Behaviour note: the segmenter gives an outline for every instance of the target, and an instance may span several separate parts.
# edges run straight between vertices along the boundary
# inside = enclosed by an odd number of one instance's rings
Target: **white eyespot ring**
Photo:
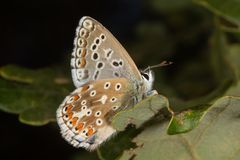
[[[92,97],[96,95],[96,90],[92,90],[90,93],[91,98]]]
[[[79,36],[83,38],[87,38],[89,36],[89,32],[84,28],[81,28],[79,32]]]
[[[68,110],[69,105],[68,105],[64,107],[62,111],[64,115],[65,114],[67,113],[67,108]]]
[[[122,83],[116,83],[115,88],[116,91],[119,91],[120,90],[122,85],[120,84]]]
[[[116,102],[117,100],[117,98],[115,97],[113,97],[109,100],[112,102]]]
[[[105,65],[105,63],[100,61],[98,63],[97,61],[96,68],[99,69],[103,69]]]
[[[98,44],[97,46],[94,42],[91,46],[91,50],[93,51],[97,50],[98,46]]]
[[[88,131],[87,127],[86,130],[85,128],[82,132],[82,135],[86,136],[86,134]]]
[[[85,57],[86,55],[86,49],[84,48],[78,48],[76,52],[76,56],[79,58]]]
[[[101,111],[97,111],[97,113],[96,111],[94,116],[96,117],[100,117],[101,115]]]
[[[73,102],[74,100],[74,96],[71,97],[67,100],[67,104],[69,104]]]
[[[106,40],[106,36],[103,34],[101,34],[100,37],[102,41],[105,41]]]
[[[91,31],[94,29],[94,25],[92,21],[89,19],[85,19],[83,23],[83,27]]]
[[[73,127],[72,122],[72,120],[70,120],[67,122],[67,127],[68,125],[71,129]]]
[[[94,41],[94,42],[96,45],[100,45],[101,43],[101,39],[97,37]]]
[[[114,51],[110,48],[106,49],[102,49],[104,50],[105,58],[108,60],[110,60],[112,56],[113,52]]]
[[[87,43],[87,41],[85,39],[81,38],[80,37],[77,41],[77,45],[82,48],[86,47]]]
[[[76,65],[76,67],[81,68],[80,65],[81,67],[81,63],[80,58],[77,58],[75,63]]]
[[[78,131],[77,127],[75,127],[71,130],[75,133],[78,133],[79,129]]]
[[[86,100],[82,100],[81,103],[81,105],[86,105],[87,101]]]
[[[111,83],[109,82],[105,82],[104,87],[104,89],[109,89],[111,85]]]
[[[96,125],[100,126],[100,125],[104,124],[103,123],[102,119],[98,118],[97,120],[96,118]]]
[[[91,58],[93,61],[97,61],[101,58],[100,57],[99,53],[95,52],[93,52],[91,56]]]
[[[66,122],[69,118],[69,117],[67,114],[63,116],[63,118]]]
[[[92,112],[92,111],[93,110],[89,109],[87,110],[86,111],[86,116],[90,116]]]
[[[87,108],[86,104],[85,106],[84,104],[81,108],[81,110],[86,110]]]
[[[113,110],[115,111],[116,110],[120,107],[118,106],[113,106],[112,109]]]

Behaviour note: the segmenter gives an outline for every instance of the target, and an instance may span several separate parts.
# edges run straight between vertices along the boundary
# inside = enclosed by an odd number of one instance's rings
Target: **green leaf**
[[[116,159],[122,154],[124,150],[127,150],[135,147],[135,144],[131,142],[132,138],[134,138],[139,132],[139,131],[132,127],[128,127],[126,130],[126,131],[118,133],[118,134],[109,141],[107,142],[102,146],[98,150],[98,155],[101,160]],[[110,148],[112,149],[109,149]]]
[[[0,109],[6,112],[17,114],[19,114],[19,118],[21,122],[32,125],[42,125],[46,124],[51,121],[55,121],[55,113],[58,106],[67,94],[69,94],[69,80],[64,77],[63,75],[53,68],[51,69],[31,70],[11,65],[0,68],[0,76],[3,78],[0,78]]]
[[[166,107],[168,108],[169,107],[168,100],[167,98],[161,95],[155,95],[141,101],[132,108],[127,110],[122,111],[116,114],[113,119],[112,122],[113,127],[118,131],[123,131],[126,127],[128,124],[132,124],[136,126],[136,128],[138,128],[144,123],[150,119],[154,116],[162,109]]]
[[[122,154],[123,151],[132,148],[136,146],[131,142],[131,139],[137,135],[140,131],[135,129],[140,127],[141,126],[156,115],[159,111],[160,110],[167,107],[168,108],[169,106],[167,98],[161,95],[155,95],[150,97],[143,100],[134,106],[133,108],[122,111],[118,113],[113,117],[112,124],[115,129],[119,131],[121,131],[125,130],[125,131],[124,132],[120,132],[118,135],[108,142],[98,150],[98,152],[100,159],[115,159]],[[136,126],[133,128],[127,125],[129,125],[130,124]],[[111,150],[108,149],[111,148]],[[126,130],[125,129],[127,126]]]
[[[199,106],[198,108],[194,108],[194,110],[189,109],[189,110],[181,112],[182,113],[175,115],[177,116],[173,116],[170,122],[168,129],[168,134],[171,135],[188,132],[189,131],[195,128],[199,123],[204,114],[207,112],[207,108],[210,106]]]
[[[120,159],[126,159],[141,160],[150,159],[155,160],[159,159],[163,160],[176,159],[180,160],[201,159],[216,159],[218,160],[235,159],[237,160],[240,156],[239,150],[240,146],[240,141],[237,140],[240,139],[240,97],[235,97],[227,96],[222,98],[221,98],[214,103],[204,117],[198,127],[190,132],[184,134],[172,135],[167,135],[166,130],[168,125],[167,122],[159,124],[156,124],[146,129],[133,140],[138,147],[133,150],[125,151]]]

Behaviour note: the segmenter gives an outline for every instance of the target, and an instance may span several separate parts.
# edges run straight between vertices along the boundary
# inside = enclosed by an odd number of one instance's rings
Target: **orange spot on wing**
[[[86,56],[86,49],[84,48],[82,48],[81,58]]]
[[[71,110],[73,106],[70,104],[69,104],[66,109],[66,113],[69,113]]]
[[[72,120],[72,125],[75,126],[78,119],[78,117],[74,117]]]
[[[82,68],[85,67],[86,63],[86,60],[83,58],[81,58],[81,63],[80,67]]]
[[[84,85],[83,87],[82,85],[82,90],[83,92],[89,89],[90,87],[90,85]]]
[[[68,119],[72,119],[73,114],[74,113],[70,112],[68,114],[67,112],[68,118]]]
[[[76,128],[79,130],[83,129],[84,125],[85,124],[81,122],[81,123],[78,124]]]
[[[95,133],[93,128],[92,127],[88,127],[87,137],[88,136],[90,136],[94,134]]]
[[[78,100],[80,97],[77,95],[76,94],[73,98],[74,101]]]

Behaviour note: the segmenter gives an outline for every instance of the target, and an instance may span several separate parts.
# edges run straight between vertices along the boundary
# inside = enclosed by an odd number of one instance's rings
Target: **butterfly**
[[[130,108],[143,99],[152,95],[157,94],[156,90],[152,90],[154,79],[154,75],[150,68],[146,69],[143,71],[139,71],[134,62],[116,38],[103,26],[97,21],[90,17],[85,16],[81,18],[79,25],[76,30],[76,36],[74,42],[74,46],[71,59],[71,69],[73,82],[76,88],[70,95],[66,97],[57,110],[57,121],[64,139],[77,148],[81,147],[91,151],[95,149],[117,132],[111,125],[112,120],[115,114],[123,110]]]

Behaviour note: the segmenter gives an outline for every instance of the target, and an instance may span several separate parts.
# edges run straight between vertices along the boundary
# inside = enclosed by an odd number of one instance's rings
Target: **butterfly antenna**
[[[173,62],[169,61],[162,61],[161,63],[156,65],[150,66],[147,67],[143,72],[144,72],[153,68],[159,68],[157,67],[167,66],[173,64]]]

